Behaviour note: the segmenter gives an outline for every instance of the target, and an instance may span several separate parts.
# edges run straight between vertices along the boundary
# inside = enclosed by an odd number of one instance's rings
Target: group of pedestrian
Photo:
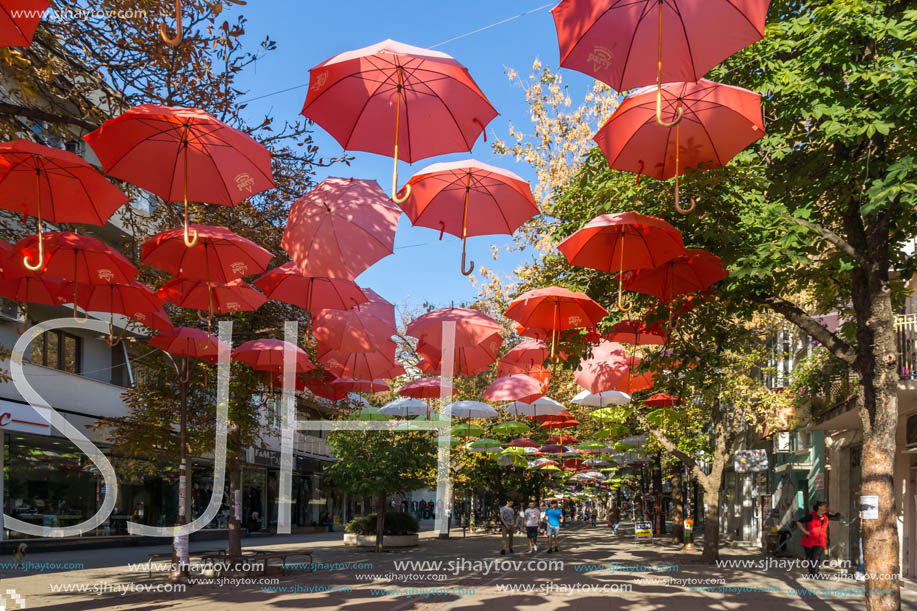
[[[548,542],[547,553],[557,552],[559,531],[561,525],[564,521],[563,511],[559,508],[556,500],[551,501],[549,507],[545,509],[539,509],[534,500],[530,500],[527,507],[520,516],[521,520],[526,532],[529,553],[535,553],[539,551],[537,541],[540,529],[547,534]],[[505,504],[500,510],[500,517],[502,534],[501,543],[501,555],[514,553],[513,546],[513,536],[516,529],[516,512],[514,508],[514,503],[511,499],[507,499]]]

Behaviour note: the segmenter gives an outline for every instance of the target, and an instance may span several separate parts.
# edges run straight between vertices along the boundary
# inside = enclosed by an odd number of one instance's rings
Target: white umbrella
[[[426,415],[428,407],[425,401],[419,399],[409,398],[401,398],[392,401],[380,408],[379,412],[387,415],[403,417]]]
[[[532,417],[540,415],[551,415],[556,414],[565,409],[564,405],[549,397],[544,396],[530,403],[525,403],[518,401],[511,402],[507,409],[517,415]]]
[[[488,418],[497,416],[497,412],[491,407],[485,403],[476,401],[465,400],[451,403],[444,408],[441,412],[452,417],[465,418]]]
[[[631,403],[631,396],[626,393],[614,390],[608,390],[597,393],[591,393],[587,390],[583,390],[572,399],[573,403],[580,405],[595,407],[601,407],[611,405],[625,405]]]
[[[357,393],[349,393],[346,398],[339,400],[338,403],[345,401],[349,403],[351,407],[363,409],[364,408],[371,407],[370,403],[363,397]]]

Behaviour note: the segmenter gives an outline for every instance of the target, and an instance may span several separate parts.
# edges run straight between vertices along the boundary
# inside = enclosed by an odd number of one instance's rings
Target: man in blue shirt
[[[548,553],[554,552],[558,551],[557,544],[557,540],[560,526],[564,519],[562,510],[558,508],[557,500],[550,501],[550,508],[546,511],[547,527],[547,531],[549,546]]]

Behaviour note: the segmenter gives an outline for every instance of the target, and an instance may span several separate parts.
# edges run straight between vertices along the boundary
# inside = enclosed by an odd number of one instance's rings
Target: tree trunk
[[[179,447],[180,460],[178,501],[179,501],[177,524],[181,526],[187,524],[187,397],[188,381],[183,379],[180,383],[180,424]],[[189,548],[189,535],[174,535],[173,540],[173,547],[172,554],[174,570],[170,573],[170,580],[183,581],[188,577]],[[189,366],[188,358],[184,357],[180,377],[184,378],[189,372]]]
[[[230,459],[230,513],[228,525],[228,552],[230,557],[236,559],[240,559],[242,554],[241,547],[241,464],[237,454],[234,453]]]
[[[382,552],[383,548],[384,527],[385,515],[387,508],[387,499],[385,494],[378,495],[377,510],[376,537],[376,552]]]
[[[704,514],[704,537],[703,544],[702,561],[708,563],[715,563],[719,558],[719,482],[715,483],[711,481],[703,483],[704,494],[704,498],[707,509]]]
[[[672,542],[676,544],[680,544],[684,543],[684,502],[682,473],[683,467],[679,461],[674,470],[674,476],[672,480],[672,500],[674,507],[672,533]]]

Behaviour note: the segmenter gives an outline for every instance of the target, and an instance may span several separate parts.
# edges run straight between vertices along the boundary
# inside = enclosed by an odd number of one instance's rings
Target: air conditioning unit
[[[788,453],[792,451],[791,442],[791,433],[783,431],[785,432],[779,432],[774,438],[774,453]]]
[[[23,323],[25,322],[23,314],[17,303],[6,299],[0,299],[0,320],[4,320],[19,323]]]

